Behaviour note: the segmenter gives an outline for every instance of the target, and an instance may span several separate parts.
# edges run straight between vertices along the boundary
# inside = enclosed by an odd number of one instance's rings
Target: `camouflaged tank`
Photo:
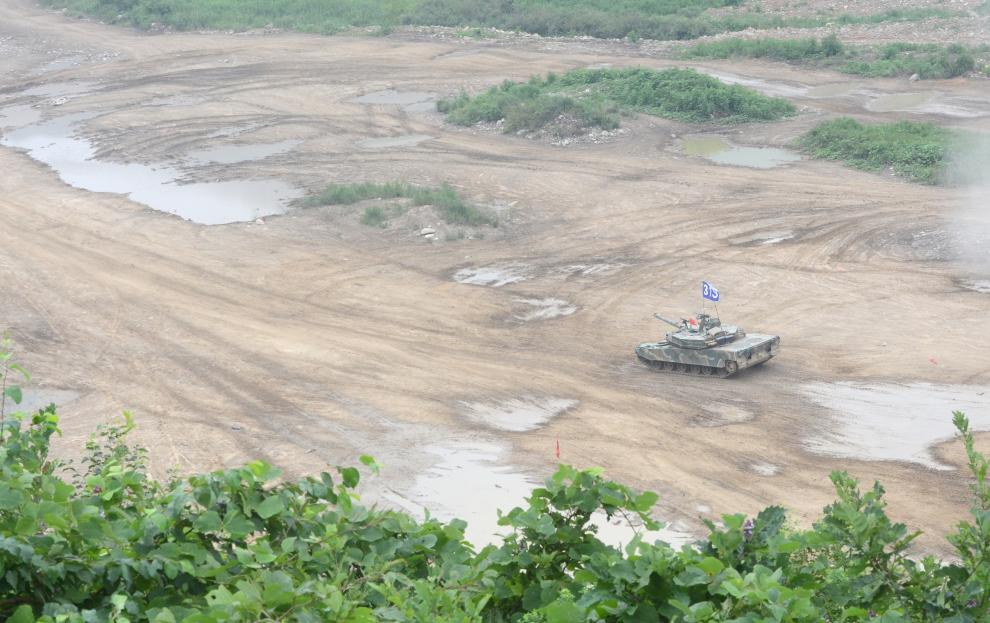
[[[656,318],[673,326],[678,330],[667,333],[664,341],[640,344],[635,350],[639,359],[651,367],[662,370],[700,375],[711,375],[723,378],[731,375],[742,369],[762,364],[778,353],[780,337],[762,334],[747,334],[739,327],[721,324],[720,320],[703,313],[698,315],[695,322],[683,319],[678,323],[655,314]]]

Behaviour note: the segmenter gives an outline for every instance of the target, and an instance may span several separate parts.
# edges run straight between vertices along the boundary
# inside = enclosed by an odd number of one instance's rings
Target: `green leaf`
[[[25,604],[18,607],[11,616],[6,619],[6,623],[34,623],[35,619],[31,606]]]
[[[585,614],[583,610],[576,605],[573,601],[567,600],[556,600],[542,609],[547,623],[573,623],[585,620]]]
[[[19,364],[13,363],[8,366],[9,370],[15,371],[21,374],[25,382],[29,382],[31,377],[29,373]]]
[[[16,404],[20,404],[22,400],[22,389],[18,386],[12,386],[4,389],[4,396],[8,397]]]
[[[713,557],[707,557],[698,563],[697,562],[697,567],[704,571],[707,574],[713,576],[724,570],[724,563]]]
[[[263,519],[268,519],[282,512],[285,508],[284,503],[279,495],[273,495],[265,499],[261,504],[257,506],[256,511]]]
[[[353,488],[358,485],[360,478],[360,474],[356,468],[350,467],[346,467],[339,470],[343,480],[344,486],[348,488]]]

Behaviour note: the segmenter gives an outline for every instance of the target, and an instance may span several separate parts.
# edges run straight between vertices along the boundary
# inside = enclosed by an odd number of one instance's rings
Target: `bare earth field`
[[[968,492],[959,444],[951,442],[950,410],[965,407],[979,430],[990,430],[990,351],[984,329],[990,317],[990,295],[962,285],[987,278],[963,262],[970,215],[964,194],[805,159],[767,170],[721,165],[683,153],[682,136],[712,132],[738,145],[782,147],[823,119],[840,114],[871,121],[909,119],[990,132],[990,82],[974,78],[945,81],[860,80],[763,62],[711,62],[692,66],[794,101],[802,113],[782,123],[706,128],[646,117],[626,118],[622,135],[564,146],[443,124],[428,99],[544,72],[587,66],[682,66],[620,43],[540,40],[478,41],[399,33],[388,38],[204,34],[151,35],[70,20],[20,0],[0,4],[0,200],[0,327],[7,325],[36,381],[32,400],[62,402],[62,454],[74,457],[96,425],[132,410],[155,472],[203,470],[263,457],[297,476],[373,454],[385,467],[367,495],[387,503],[475,517],[507,504],[553,469],[558,439],[563,462],[602,466],[617,480],[663,494],[656,514],[686,532],[700,533],[700,518],[782,503],[807,522],[833,497],[827,473],[837,468],[887,485],[893,517],[927,532],[921,546],[939,552],[942,535],[966,512]],[[359,206],[306,209],[224,225],[201,225],[147,207],[119,193],[76,189],[13,143],[19,128],[78,114],[74,146],[91,145],[95,160],[120,165],[130,192],[158,188],[141,177],[168,166],[183,171],[183,181],[206,184],[248,180],[245,202],[277,182],[297,194],[332,182],[404,180],[429,185],[449,184],[500,214],[501,227],[433,243],[418,235],[430,215],[383,230],[359,224]],[[721,286],[723,319],[783,337],[780,357],[727,380],[662,375],[637,363],[631,349],[664,333],[652,312],[696,313],[702,278]],[[278,145],[262,159],[201,154]]]

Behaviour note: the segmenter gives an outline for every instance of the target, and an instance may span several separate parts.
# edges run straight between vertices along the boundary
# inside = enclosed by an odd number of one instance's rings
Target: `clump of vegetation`
[[[746,9],[712,16],[710,9],[743,6],[742,0],[513,0],[306,0],[43,0],[46,5],[113,23],[122,23],[144,28],[159,25],[182,30],[199,29],[244,29],[272,27],[329,34],[353,27],[377,27],[381,33],[388,33],[397,25],[468,27],[488,27],[553,36],[587,36],[610,38],[681,40],[751,28],[802,27],[819,27],[831,22],[840,24],[919,20],[931,17],[949,17],[960,13],[933,7],[889,10],[879,14],[864,16],[840,15],[786,18]]]
[[[755,39],[728,38],[706,43],[700,43],[692,46],[683,53],[684,58],[709,58],[724,59],[734,57],[759,58],[768,58],[776,60],[793,61],[819,60],[843,55],[845,47],[834,34],[820,39],[811,37],[794,39],[761,38]]]
[[[884,489],[877,483],[865,491],[845,472],[831,474],[837,498],[808,530],[791,526],[782,507],[771,506],[750,519],[737,513],[707,523],[709,536],[681,549],[636,537],[621,550],[600,541],[592,517],[633,518],[650,530],[660,527],[649,515],[659,497],[604,479],[600,470],[562,466],[521,505],[501,515],[498,523],[509,531],[505,541],[478,549],[464,540],[464,521],[417,520],[402,512],[362,507],[355,492],[363,473],[356,467],[345,467],[292,482],[282,480],[278,469],[259,461],[241,467],[158,482],[147,475],[142,453],[126,445],[132,422],[104,431],[91,445],[75,480],[64,479],[68,466],[50,456],[50,440],[60,429],[53,404],[33,414],[13,413],[0,429],[0,618],[9,622],[76,623],[95,621],[174,623],[293,621],[448,623],[792,622],[978,622],[990,615],[990,462],[976,449],[966,416],[956,411],[953,420],[964,444],[974,492],[970,521],[961,521],[948,539],[955,551],[953,559],[914,558],[908,548],[918,535],[885,515]],[[10,370],[9,351],[0,351],[0,372]],[[374,459],[362,456],[363,470],[378,471]],[[17,403],[20,392],[3,391]]]
[[[403,182],[335,184],[327,186],[324,190],[303,200],[302,205],[309,207],[329,205],[348,205],[371,199],[385,200],[402,198],[408,199],[410,204],[416,206],[430,205],[436,209],[439,216],[449,223],[475,226],[484,225],[498,226],[497,219],[464,201],[453,187],[446,183],[438,188],[422,187]],[[385,226],[391,216],[396,215],[381,206],[368,206],[361,217],[362,223],[373,226]]]
[[[926,184],[944,183],[949,148],[957,138],[953,132],[930,123],[921,123],[904,121],[886,124],[863,124],[851,118],[839,118],[822,123],[798,140],[799,147],[814,157],[836,160],[864,170],[881,171],[889,169],[910,180]]]
[[[449,121],[463,125],[504,120],[504,131],[537,130],[562,117],[578,119],[583,126],[610,129],[618,125],[618,110],[631,110],[689,122],[713,122],[731,123],[775,120],[795,113],[793,105],[783,99],[765,96],[754,90],[737,85],[727,85],[714,78],[689,69],[669,69],[660,71],[642,68],[622,69],[576,69],[558,76],[552,73],[544,78],[535,76],[525,83],[507,81],[474,97],[463,93],[456,98],[439,102],[438,109],[447,114]]]
[[[733,57],[764,58],[832,68],[845,73],[875,77],[906,76],[917,75],[922,79],[944,79],[966,74],[977,68],[975,50],[958,44],[943,46],[935,44],[892,43],[881,46],[851,46],[842,44],[834,34],[823,38],[781,39],[766,38],[754,39],[731,38],[692,46],[683,53],[686,58],[728,58]]]

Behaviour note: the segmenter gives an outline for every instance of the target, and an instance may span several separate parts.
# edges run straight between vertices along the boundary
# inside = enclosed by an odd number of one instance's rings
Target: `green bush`
[[[861,169],[876,171],[891,169],[910,180],[928,184],[944,183],[949,149],[955,138],[952,132],[929,123],[918,123],[905,121],[887,124],[866,125],[850,118],[839,118],[822,123],[799,139],[798,144],[804,151],[816,157],[841,161]]]
[[[750,28],[817,27],[832,21],[845,24],[917,20],[932,17],[948,17],[960,13],[936,8],[898,9],[868,16],[843,15],[796,18],[783,18],[754,11],[734,11],[717,16],[707,13],[711,9],[742,6],[741,0],[512,0],[43,0],[46,5],[114,23],[124,23],[143,28],[158,24],[180,29],[242,29],[268,26],[329,34],[351,27],[377,26],[383,34],[400,24],[461,27],[489,27],[555,36],[587,35],[604,38],[640,38],[678,40]]]
[[[971,520],[960,522],[948,539],[956,551],[954,559],[914,558],[907,549],[917,534],[887,518],[881,485],[862,491],[856,480],[841,471],[831,474],[837,497],[809,530],[789,527],[784,509],[771,506],[748,520],[744,515],[723,515],[719,524],[708,522],[708,537],[680,550],[637,537],[622,551],[600,541],[592,516],[635,518],[651,530],[659,526],[648,515],[659,498],[604,479],[600,470],[562,466],[520,506],[500,516],[499,524],[512,530],[502,543],[476,549],[464,540],[464,521],[416,520],[404,513],[361,506],[354,492],[363,476],[354,466],[287,483],[276,468],[261,462],[160,483],[147,477],[141,452],[126,446],[131,419],[95,438],[73,482],[64,477],[73,471],[49,456],[51,437],[58,433],[58,419],[53,407],[5,418],[0,433],[0,617],[9,622],[78,623],[96,621],[173,623],[288,621],[463,623],[789,622],[979,622],[990,617],[990,487],[987,459],[977,451],[964,414],[956,412],[954,422],[963,439],[973,481]],[[3,352],[1,374],[10,372],[9,351]],[[361,457],[366,470],[377,471],[373,458]]]
[[[974,71],[977,65],[973,50],[958,44],[949,45],[894,43],[878,47],[843,45],[834,34],[819,40],[814,38],[794,39],[775,39],[771,38],[751,39],[730,38],[692,46],[684,51],[684,58],[725,58],[736,57],[763,58],[828,67],[847,73],[874,77],[905,76],[916,74],[923,79],[938,79],[951,78]]]
[[[445,184],[438,188],[426,188],[402,182],[333,184],[316,194],[306,198],[300,203],[304,206],[311,207],[327,205],[349,205],[360,201],[374,199],[385,200],[401,198],[409,199],[411,204],[416,206],[431,205],[438,211],[440,217],[452,224],[497,226],[498,222],[496,218],[465,202],[450,185]],[[389,214],[382,206],[370,206],[365,209],[361,219],[362,223],[373,226],[383,226],[388,222]]]
[[[463,125],[504,120],[506,132],[541,129],[562,115],[573,117],[587,127],[613,128],[618,126],[617,109],[633,110],[684,121],[732,123],[775,120],[793,114],[796,109],[786,100],[765,96],[751,89],[737,85],[726,85],[714,78],[689,69],[669,69],[660,71],[641,68],[624,69],[577,69],[558,75],[551,73],[545,78],[534,77],[525,83],[505,82],[474,97],[463,93],[455,98],[438,102],[438,110],[447,114],[448,121]]]

